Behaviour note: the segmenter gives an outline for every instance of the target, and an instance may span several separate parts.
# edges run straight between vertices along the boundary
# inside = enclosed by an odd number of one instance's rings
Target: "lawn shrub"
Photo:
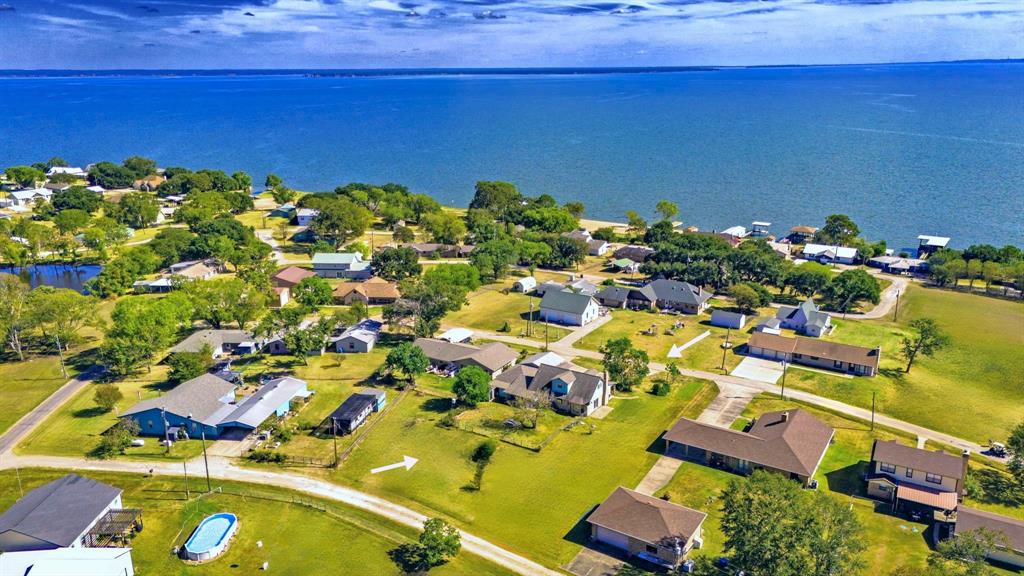
[[[659,396],[667,396],[671,389],[671,385],[666,381],[658,381],[653,384],[651,391],[654,395]]]

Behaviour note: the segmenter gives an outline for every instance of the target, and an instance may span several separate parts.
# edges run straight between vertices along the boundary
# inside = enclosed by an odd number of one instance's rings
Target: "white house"
[[[781,327],[794,330],[808,336],[819,337],[830,332],[833,328],[830,314],[819,309],[812,299],[808,298],[799,307],[781,307],[775,316],[781,322]]]
[[[579,326],[584,326],[597,319],[600,308],[598,302],[591,296],[568,291],[552,290],[547,290],[542,298],[540,306],[541,318],[546,321],[561,324]]]
[[[296,213],[296,223],[300,226],[309,226],[320,212],[319,210],[307,208],[299,208]]]
[[[857,257],[857,250],[854,248],[835,245],[806,244],[801,255],[804,259],[817,261],[823,263],[830,263],[853,264]]]
[[[316,253],[313,257],[312,261],[314,272],[322,278],[344,278],[360,280],[365,280],[373,276],[369,261],[364,261],[361,253],[355,252],[348,253]]]
[[[51,177],[60,174],[67,174],[79,178],[83,178],[87,177],[86,171],[79,167],[67,167],[53,166],[46,172],[46,176]]]
[[[532,276],[528,276],[523,278],[520,278],[513,283],[512,290],[515,292],[527,293],[537,287],[537,280]]]
[[[45,188],[33,188],[14,191],[9,193],[9,197],[12,206],[28,207],[40,201],[49,200],[52,195],[52,191]]]
[[[134,576],[134,569],[131,556],[131,548],[65,548],[5,553],[0,556],[0,574],[7,575],[55,576],[73,575],[78,576]]]

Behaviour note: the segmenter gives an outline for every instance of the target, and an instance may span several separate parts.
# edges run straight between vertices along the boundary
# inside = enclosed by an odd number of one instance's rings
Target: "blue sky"
[[[1009,0],[636,0],[630,4],[597,0],[191,0],[0,0],[0,68],[294,68],[567,66],[745,65],[892,62],[1024,57],[1024,0]]]

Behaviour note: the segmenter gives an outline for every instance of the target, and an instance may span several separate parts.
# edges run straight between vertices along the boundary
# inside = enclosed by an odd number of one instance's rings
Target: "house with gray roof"
[[[619,486],[615,491],[585,519],[591,528],[590,538],[596,542],[616,548],[632,556],[672,569],[676,568],[691,550],[702,546],[702,525],[708,514]]]
[[[345,253],[315,253],[312,260],[313,270],[321,278],[343,278],[357,280],[366,280],[372,276],[370,261],[364,261],[361,253],[355,252]]]
[[[1024,520],[1023,520],[963,506],[959,506],[954,517],[955,525],[950,536],[966,535],[973,531],[984,529],[995,533],[998,539],[993,550],[988,552],[987,559],[1002,565],[1011,567],[1018,570],[1024,569]]]
[[[814,337],[820,337],[830,333],[833,328],[830,314],[822,311],[812,299],[808,298],[803,303],[796,307],[781,307],[776,314],[776,318],[780,321],[783,328],[794,330],[803,335]]]
[[[171,354],[183,352],[197,353],[208,345],[212,353],[212,359],[236,352],[245,353],[253,352],[261,347],[261,342],[250,332],[243,330],[229,330],[207,329],[194,332],[169,350]]]
[[[605,382],[603,375],[595,370],[583,368],[570,363],[554,353],[538,353],[499,375],[491,382],[492,398],[509,402],[519,399],[548,399],[555,409],[568,414],[588,416],[600,407],[607,405],[611,395],[611,386]]]
[[[377,342],[382,325],[379,321],[367,319],[344,330],[339,336],[331,339],[332,344],[338,353],[367,353],[371,351]]]
[[[513,349],[501,343],[493,342],[480,347],[461,343],[454,343],[443,340],[431,338],[417,338],[413,343],[425,353],[433,370],[450,373],[467,366],[477,366],[494,377],[515,363],[519,354]]]
[[[666,279],[657,279],[641,287],[608,286],[595,296],[602,305],[611,308],[624,308],[644,310],[654,308],[662,310],[672,310],[690,314],[698,314],[706,310],[713,293],[698,286],[689,283]]]
[[[725,469],[741,474],[749,474],[758,468],[783,474],[805,485],[810,483],[834,435],[834,429],[802,409],[762,413],[747,431],[734,430],[681,417],[664,436],[666,444],[666,455]]]
[[[206,438],[234,437],[255,429],[271,416],[283,416],[292,409],[292,402],[297,398],[307,398],[311,393],[304,381],[290,377],[280,378],[264,383],[256,393],[246,397],[236,398],[237,385],[211,374],[205,374],[180,384],[162,396],[143,400],[119,416],[129,418],[138,423],[141,434],[173,439],[195,437],[205,434]]]
[[[0,516],[0,552],[5,553],[88,547],[91,543],[89,536],[98,522],[102,520],[110,511],[122,509],[121,489],[77,474],[68,474],[31,491],[16,502]]]
[[[600,311],[600,307],[597,301],[591,296],[568,291],[548,290],[544,294],[540,304],[540,315],[543,320],[559,324],[577,326],[584,326],[597,319]]]

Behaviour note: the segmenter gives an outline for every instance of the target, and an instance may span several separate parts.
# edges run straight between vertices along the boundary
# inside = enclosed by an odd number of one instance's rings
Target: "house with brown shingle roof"
[[[621,487],[618,488],[588,516],[587,523],[591,526],[591,540],[622,550],[632,556],[670,568],[675,568],[682,562],[689,551],[702,546],[702,525],[706,517],[705,513]]]
[[[519,399],[542,398],[550,401],[555,409],[569,414],[588,416],[602,406],[607,405],[611,395],[611,386],[606,383],[602,374],[595,370],[582,368],[566,361],[556,354],[548,352],[536,354],[498,375],[491,383],[492,396],[497,400],[512,401]]]
[[[908,446],[895,441],[876,440],[873,445],[867,483],[868,496],[892,503],[893,512],[906,511],[916,511],[930,515],[935,511],[954,511],[964,494],[964,482],[967,472],[969,454],[955,455]]]
[[[271,278],[272,283],[275,287],[292,288],[298,284],[302,280],[306,278],[316,276],[312,270],[295,266],[289,266],[275,273]]]
[[[999,539],[996,543],[995,549],[988,553],[987,558],[992,561],[1019,569],[1024,569],[1024,521],[1009,517],[971,508],[960,506],[956,513],[953,536],[964,535],[980,529],[986,529],[995,533]]]
[[[426,355],[433,369],[449,373],[467,366],[477,366],[489,374],[493,378],[515,363],[519,354],[513,349],[501,343],[495,342],[479,347],[467,344],[455,343],[433,338],[417,338],[414,342]]]
[[[877,373],[880,357],[880,348],[869,348],[810,338],[790,338],[767,332],[758,331],[753,334],[747,344],[746,352],[748,355],[789,362],[855,375],[874,377]]]
[[[746,432],[682,418],[664,435],[667,455],[729,470],[736,473],[749,474],[758,468],[781,473],[806,485],[810,483],[833,437],[834,429],[801,409],[763,413]]]
[[[391,304],[398,300],[400,296],[397,284],[385,280],[381,278],[372,278],[364,282],[347,282],[339,284],[333,291],[333,298],[335,302],[350,305],[357,300],[361,301],[366,304]]]

